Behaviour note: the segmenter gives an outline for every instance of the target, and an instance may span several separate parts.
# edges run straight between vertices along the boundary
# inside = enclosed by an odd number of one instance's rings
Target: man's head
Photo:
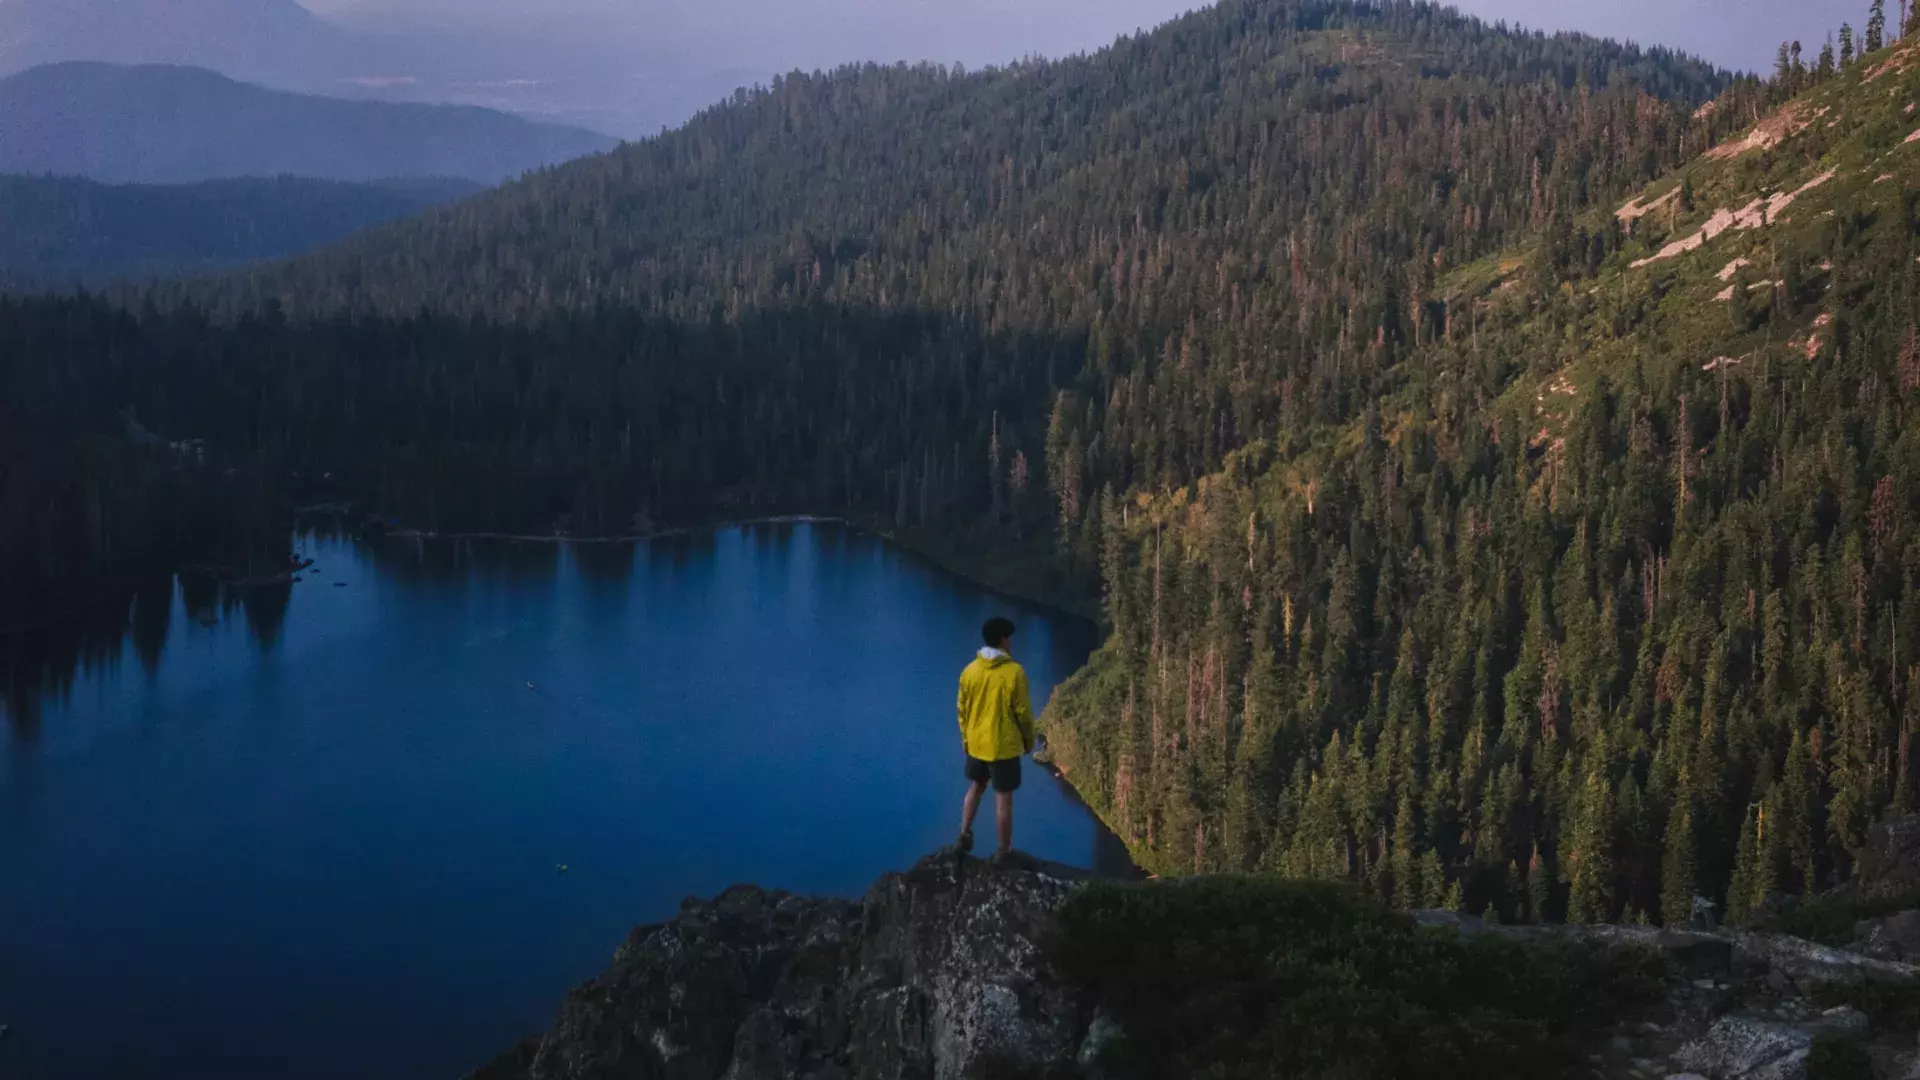
[[[1005,651],[1009,649],[1011,639],[1015,632],[1015,626],[1011,621],[1003,617],[996,617],[987,621],[982,628],[983,640],[988,647]]]

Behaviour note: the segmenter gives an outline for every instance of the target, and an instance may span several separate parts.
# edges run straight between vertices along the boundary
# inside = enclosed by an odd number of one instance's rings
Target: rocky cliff
[[[1831,1077],[1920,1077],[1920,968],[1779,934],[1724,931],[1667,932],[1647,927],[1505,928],[1442,911],[1399,916],[1338,888],[1238,879],[1087,885],[1083,873],[1052,865],[997,866],[944,853],[881,879],[861,902],[811,899],[741,885],[711,900],[687,900],[677,918],[633,931],[604,975],[571,993],[549,1032],[527,1040],[474,1075],[477,1080],[821,1080],[1180,1076],[1442,1076],[1501,1075],[1768,1080]]]

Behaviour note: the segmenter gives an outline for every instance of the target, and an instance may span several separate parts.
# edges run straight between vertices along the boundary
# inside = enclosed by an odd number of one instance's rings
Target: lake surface
[[[963,786],[953,688],[990,614],[1011,614],[1038,707],[1094,645],[1092,627],[993,596],[866,535],[822,523],[742,527],[637,545],[549,545],[304,536],[298,546],[318,564],[297,586],[235,593],[171,587],[146,593],[109,637],[75,645],[15,689],[0,736],[0,1024],[0,1076],[42,1079],[455,1078],[550,1022],[565,991],[601,971],[628,930],[737,882],[847,897],[953,839]],[[1017,847],[1074,865],[1124,866],[1125,854],[1064,786],[1030,764],[1017,808]]]

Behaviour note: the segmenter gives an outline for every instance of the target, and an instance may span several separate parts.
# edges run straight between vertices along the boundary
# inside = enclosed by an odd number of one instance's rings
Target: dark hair
[[[996,617],[987,621],[982,628],[983,639],[988,647],[999,648],[1015,634],[1015,624],[1003,617]]]

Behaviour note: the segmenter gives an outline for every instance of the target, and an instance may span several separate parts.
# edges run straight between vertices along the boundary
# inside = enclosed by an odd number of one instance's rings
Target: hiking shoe
[[[974,840],[972,831],[968,830],[960,834],[956,841],[955,848],[962,855],[969,854],[973,850]]]

